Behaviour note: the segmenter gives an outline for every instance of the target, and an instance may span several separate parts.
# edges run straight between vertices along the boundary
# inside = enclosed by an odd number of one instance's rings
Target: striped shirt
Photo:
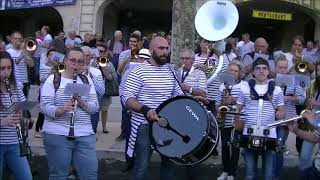
[[[97,95],[102,96],[105,92],[105,84],[102,74],[102,72],[98,69],[90,66],[89,73],[90,71],[90,76],[92,79]]]
[[[253,134],[255,136],[263,136],[263,131],[267,125],[275,122],[275,111],[274,107],[276,108],[284,105],[283,94],[282,90],[279,86],[275,86],[272,97],[272,105],[270,101],[266,101],[261,99],[257,100],[251,100],[250,88],[248,84],[246,86],[242,86],[240,92],[238,96],[237,104],[244,106],[245,110],[245,127],[243,131],[243,135],[247,135],[247,128],[251,127],[254,129]],[[258,95],[263,95],[267,92],[268,88],[268,83],[263,85],[255,85],[254,89],[255,89]],[[270,128],[270,133],[268,137],[273,138],[277,138],[276,128]]]
[[[207,98],[211,101],[217,99],[217,94],[218,96],[219,89],[221,82],[219,80],[220,75],[225,72],[229,63],[229,61],[225,59],[223,59],[223,62],[221,70],[219,72],[215,72],[217,73],[216,77],[212,80],[211,78],[208,79],[207,84],[208,91]],[[216,66],[220,65],[219,64],[219,61],[216,61]],[[215,74],[214,73],[211,77],[215,76]]]
[[[206,57],[204,57],[198,54],[196,54],[195,57],[194,65],[201,64],[205,64],[208,58]],[[209,59],[214,61],[218,60],[218,56],[214,54],[210,57],[209,58]]]
[[[126,65],[128,65],[125,71],[121,77],[121,82],[119,86],[119,93],[120,99],[125,106],[125,102],[123,100],[123,91],[124,85],[126,81],[128,74],[138,65],[142,63],[132,62],[131,62]]]
[[[188,74],[185,78],[183,82],[185,84],[192,87],[193,88],[197,88],[202,90],[206,92],[207,94],[206,77],[203,71],[199,70],[200,69],[195,69],[193,66],[188,73]],[[182,82],[183,73],[187,73],[183,71],[181,67],[180,69],[180,74],[182,75],[178,76],[182,78],[178,81]],[[187,95],[190,95],[190,93],[187,93]]]
[[[45,82],[42,89],[41,94],[40,107],[45,116],[45,119],[43,127],[43,132],[50,134],[63,135],[68,135],[71,115],[71,113],[66,113],[61,116],[56,117],[55,112],[58,107],[62,107],[66,102],[70,100],[70,95],[65,95],[64,92],[65,88],[68,83],[73,83],[74,80],[61,77],[61,83],[56,93],[55,91],[53,82],[54,78],[54,75],[50,75]],[[87,77],[89,82],[91,85],[89,96],[87,97],[82,96],[82,99],[88,103],[88,107],[84,110],[79,107],[78,106],[75,112],[74,131],[75,136],[86,136],[94,134],[92,129],[91,120],[91,115],[98,111],[99,106],[95,89],[92,85],[93,83],[90,77]],[[83,84],[83,83],[79,76],[76,83]]]
[[[27,61],[25,59],[21,59],[21,60],[18,65],[15,62],[14,68],[14,72],[16,80],[22,83],[27,83],[29,82],[28,77],[28,68]],[[19,58],[22,52],[22,50],[18,50],[11,48],[12,49],[8,49],[7,51],[10,55],[14,62]]]
[[[248,86],[248,83],[246,81],[242,81],[242,79],[239,83],[229,87],[231,90],[231,96],[236,97],[237,97],[241,90],[241,86],[242,87]],[[235,119],[234,120],[234,115],[230,114],[226,114],[224,124],[224,128],[226,128],[233,127]],[[220,106],[221,104],[222,97],[225,87],[225,86],[223,82],[220,86],[216,100],[216,106]],[[232,105],[228,106],[230,108],[231,106]]]
[[[0,144],[19,144],[17,134],[16,127],[8,126],[0,126]],[[9,108],[11,104],[10,100],[9,93],[0,93],[1,103],[2,103],[0,109],[0,121],[4,118],[10,115],[12,113],[7,109]],[[21,83],[17,83],[17,88],[15,91],[14,86],[11,86],[12,96],[13,103],[14,102],[22,102],[26,100],[22,91],[23,86],[22,85]]]
[[[158,66],[154,66],[147,62],[140,65],[136,66],[128,75],[123,87],[123,101],[126,102],[130,98],[134,98],[140,103],[149,107],[155,109],[163,102],[171,97],[183,94],[176,80],[174,79],[173,74],[167,65]],[[137,136],[137,132],[139,127],[142,123],[146,121],[145,117],[141,114],[137,112],[132,112],[131,125],[131,132],[129,141],[128,146],[127,154],[132,157]]]
[[[291,85],[293,86],[288,86],[286,89],[284,96],[296,96],[298,98],[298,102],[292,101],[284,101],[284,105],[286,112],[286,118],[289,118],[297,115],[296,109],[296,105],[303,104],[305,99],[304,92],[304,91],[301,87],[296,85]],[[284,91],[284,89],[285,88],[281,87],[282,91]]]

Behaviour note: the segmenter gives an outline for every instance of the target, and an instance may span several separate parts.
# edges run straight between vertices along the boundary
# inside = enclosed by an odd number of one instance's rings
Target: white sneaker
[[[42,136],[40,132],[35,132],[34,135],[35,138],[42,138]]]
[[[219,180],[226,180],[227,176],[228,178],[228,173],[224,172],[216,179]]]
[[[232,176],[227,176],[227,180],[234,180],[234,176],[230,175]]]

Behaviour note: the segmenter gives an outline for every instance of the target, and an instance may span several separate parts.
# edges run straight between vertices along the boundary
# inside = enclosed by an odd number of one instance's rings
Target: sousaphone
[[[236,28],[238,24],[239,18],[239,14],[237,9],[235,5],[231,2],[227,0],[211,0],[202,5],[197,12],[195,18],[195,28],[198,34],[203,38],[210,41],[215,41],[215,47],[221,52],[223,52],[225,43],[224,44],[223,40],[233,33]],[[212,68],[212,67],[208,65],[208,68],[210,68],[211,73],[208,78],[207,83],[209,86],[221,70],[223,62],[223,58],[224,57],[220,56],[218,65]]]

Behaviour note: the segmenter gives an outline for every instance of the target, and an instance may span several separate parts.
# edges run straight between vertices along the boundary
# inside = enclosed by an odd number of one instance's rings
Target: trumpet
[[[58,61],[51,61],[51,63],[53,67],[53,73],[57,73],[55,72],[61,73],[65,71],[65,67],[64,63],[62,63]]]
[[[102,53],[100,57],[98,57],[97,62],[97,64],[101,67],[106,67],[110,60],[111,55],[109,51],[108,52]]]
[[[297,60],[295,67],[295,71],[298,73],[308,73],[306,72],[310,71],[310,64],[307,62],[303,60],[303,58],[304,56],[299,53],[298,52],[296,49],[297,58],[296,56]]]
[[[38,44],[35,38],[29,37],[25,40],[24,45],[24,50],[25,48],[28,52],[32,52],[36,50],[38,46]]]
[[[310,124],[308,120],[303,117],[303,113],[310,111],[311,110],[303,110],[299,116],[296,116],[288,119],[280,120],[279,120],[274,123],[272,123],[266,126],[269,128],[270,128],[287,123],[293,121],[298,120],[298,128],[305,127],[305,128],[301,130],[310,131],[311,131],[311,132],[315,130],[315,127],[311,124]],[[317,111],[313,113],[318,114],[320,113],[320,110]]]
[[[70,119],[70,123],[68,136],[66,137],[68,141],[69,140],[71,141],[75,140],[74,131],[74,127],[75,113],[78,103],[78,101],[74,98],[78,95],[77,94],[73,94],[71,98],[73,99],[75,103],[74,108],[75,109],[71,112],[70,117],[71,115]],[[75,73],[77,72],[76,69],[74,75],[73,79],[73,83],[76,83],[77,81],[78,74]]]
[[[117,68],[117,73],[120,74],[122,74],[124,72],[126,65],[132,61],[133,61],[139,58],[138,53],[139,55],[140,48],[138,47],[136,47],[132,49],[131,52],[130,57],[129,57],[120,64],[118,70]]]
[[[29,148],[28,144],[24,141],[22,133],[22,128],[20,123],[16,124],[16,129],[19,145],[20,151],[20,155],[21,157],[25,156],[29,156],[30,155]],[[9,95],[9,99],[11,106],[14,103],[13,100],[12,92],[10,87],[10,83],[8,79],[5,79],[4,81],[7,91]],[[16,110],[12,110],[11,113],[11,114],[15,115],[19,115],[19,114]]]

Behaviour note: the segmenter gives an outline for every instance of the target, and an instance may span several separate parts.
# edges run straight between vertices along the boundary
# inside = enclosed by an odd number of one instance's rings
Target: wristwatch
[[[190,87],[189,92],[191,95],[192,93],[192,87]]]

